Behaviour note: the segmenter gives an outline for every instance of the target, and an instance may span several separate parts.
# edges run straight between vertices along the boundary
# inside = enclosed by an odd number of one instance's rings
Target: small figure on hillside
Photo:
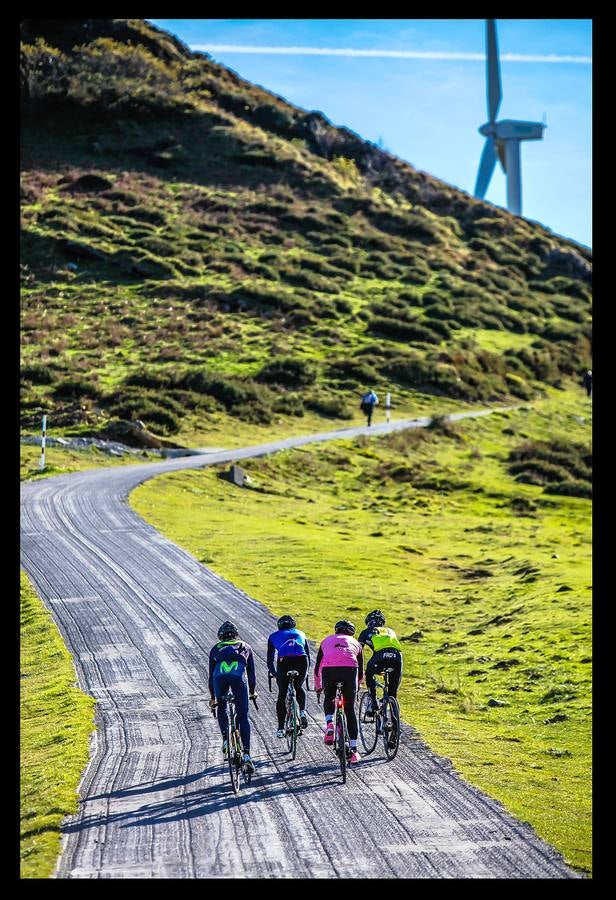
[[[361,401],[360,408],[361,410],[367,418],[367,425],[370,427],[374,408],[379,402],[378,397],[372,389],[364,394]]]
[[[592,394],[592,370],[587,370],[583,377],[583,384],[587,392],[587,396],[590,397]]]

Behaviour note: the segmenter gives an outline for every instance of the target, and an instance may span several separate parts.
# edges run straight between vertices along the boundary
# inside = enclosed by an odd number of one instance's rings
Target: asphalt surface
[[[486,795],[464,782],[445,759],[434,754],[406,724],[396,760],[387,764],[380,748],[350,772],[343,786],[335,756],[322,742],[323,716],[313,693],[308,695],[309,730],[301,737],[296,760],[291,763],[284,742],[275,738],[275,695],[267,692],[266,644],[276,620],[267,609],[159,534],[127,506],[128,493],[141,482],[164,472],[247,458],[314,441],[381,433],[429,423],[423,419],[290,439],[256,447],[138,465],[94,470],[25,483],[22,489],[22,564],[57,623],[75,662],[80,688],[97,699],[97,730],[92,742],[91,758],[81,783],[79,811],[63,824],[62,850],[56,878],[577,878],[558,853]],[[255,651],[260,710],[251,707],[252,753],[257,770],[251,784],[234,797],[222,758],[220,730],[208,707],[207,658],[221,620],[233,618]]]

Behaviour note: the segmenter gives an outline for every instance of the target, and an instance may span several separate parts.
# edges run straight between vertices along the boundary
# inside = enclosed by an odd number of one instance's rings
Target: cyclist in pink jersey
[[[361,644],[353,637],[355,630],[354,624],[346,620],[339,620],[335,626],[335,634],[329,636],[322,641],[318,651],[314,671],[315,689],[319,694],[324,691],[324,707],[326,726],[324,741],[326,745],[332,745],[334,740],[333,713],[337,682],[342,682],[351,751],[350,763],[357,763],[360,758],[357,748],[358,725],[355,710],[355,696],[358,686],[363,680],[363,657]]]

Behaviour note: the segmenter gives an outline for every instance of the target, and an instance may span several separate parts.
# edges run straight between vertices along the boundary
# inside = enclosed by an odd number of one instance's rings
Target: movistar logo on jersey
[[[228,674],[238,669],[239,664],[237,660],[230,663],[221,660],[220,665],[221,673]]]

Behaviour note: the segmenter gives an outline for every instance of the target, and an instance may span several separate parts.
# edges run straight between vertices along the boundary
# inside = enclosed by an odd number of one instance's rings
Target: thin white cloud
[[[303,55],[393,58],[439,60],[474,61],[485,61],[485,54],[479,53],[397,50],[339,48],[327,48],[300,46],[266,46],[223,44],[194,44],[190,49],[212,53],[223,52],[258,54]],[[592,64],[591,56],[548,55],[531,55],[506,53],[500,55],[501,62],[547,63],[561,63]]]

